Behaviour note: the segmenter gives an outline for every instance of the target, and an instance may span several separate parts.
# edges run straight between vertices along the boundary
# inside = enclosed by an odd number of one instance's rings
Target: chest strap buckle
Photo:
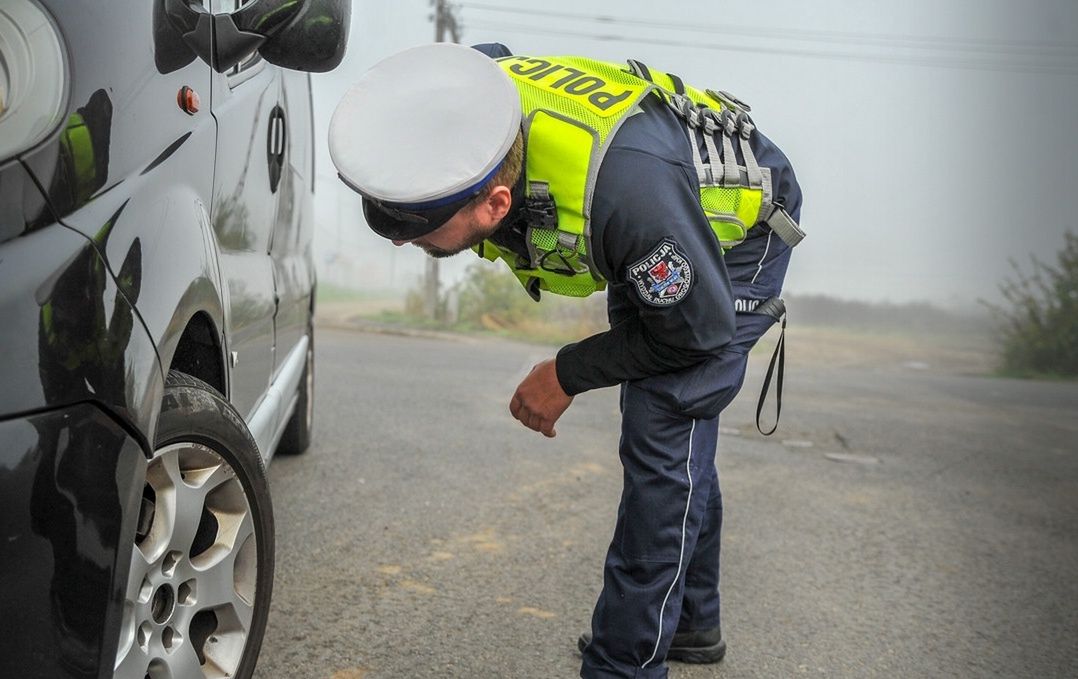
[[[805,233],[780,204],[775,204],[771,213],[765,222],[779,238],[791,248],[800,243],[805,238]]]
[[[547,182],[533,181],[528,183],[528,194],[525,199],[523,208],[526,215],[526,220],[529,227],[553,230],[557,229],[558,219],[555,201],[549,192],[549,186]]]

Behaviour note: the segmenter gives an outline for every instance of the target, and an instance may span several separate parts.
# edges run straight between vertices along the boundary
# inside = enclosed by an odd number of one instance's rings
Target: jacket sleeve
[[[614,148],[608,153],[598,179],[592,213],[593,257],[609,284],[611,329],[562,348],[557,355],[557,374],[563,389],[572,394],[690,367],[718,353],[734,337],[735,319],[731,288],[720,247],[700,207],[696,180],[691,168],[636,148]]]

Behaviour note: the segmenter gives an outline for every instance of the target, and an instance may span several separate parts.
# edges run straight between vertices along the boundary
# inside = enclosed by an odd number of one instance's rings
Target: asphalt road
[[[725,502],[722,587],[728,656],[718,667],[671,665],[671,677],[1059,677],[1078,677],[1078,385],[953,376],[897,365],[851,368],[799,365],[793,344],[779,433],[768,439],[749,433],[766,355],[756,355],[742,395],[725,414],[718,461]],[[269,625],[256,677],[348,679],[443,677],[551,678],[577,676],[576,637],[589,626],[620,491],[616,390],[578,396],[550,441],[521,427],[507,414],[508,399],[529,366],[552,353],[547,348],[490,340],[438,340],[321,329],[317,339],[316,436],[305,457],[275,459],[269,470],[277,521],[277,574]]]

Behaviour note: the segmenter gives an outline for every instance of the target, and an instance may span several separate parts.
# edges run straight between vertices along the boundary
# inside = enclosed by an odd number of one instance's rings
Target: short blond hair
[[[496,186],[505,186],[512,189],[519,179],[523,169],[524,153],[524,138],[523,131],[519,131],[501,166],[495,174],[483,187],[470,204],[476,204],[485,200]]]

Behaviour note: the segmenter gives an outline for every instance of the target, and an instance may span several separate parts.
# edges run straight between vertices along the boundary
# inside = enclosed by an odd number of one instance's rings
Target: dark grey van
[[[310,72],[332,69],[343,57],[349,16],[348,0],[0,0],[0,587],[0,678],[129,678],[250,677],[265,629],[273,578],[273,516],[263,467],[276,452],[301,453],[308,447],[312,422],[314,269],[311,249],[314,179]]]

